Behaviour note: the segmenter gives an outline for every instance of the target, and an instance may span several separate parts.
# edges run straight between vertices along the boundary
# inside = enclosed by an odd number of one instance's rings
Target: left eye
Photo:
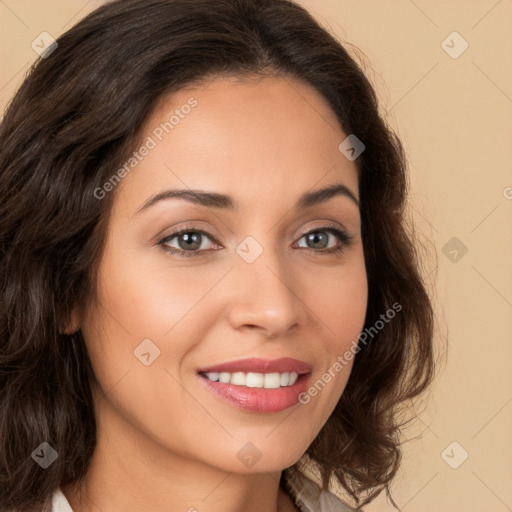
[[[308,232],[302,236],[300,240],[306,237],[306,243],[318,244],[317,246],[309,247],[306,245],[305,249],[335,249],[336,245],[332,246],[328,246],[329,242],[329,234],[336,236],[343,241],[343,233],[337,229],[329,228],[320,228]]]

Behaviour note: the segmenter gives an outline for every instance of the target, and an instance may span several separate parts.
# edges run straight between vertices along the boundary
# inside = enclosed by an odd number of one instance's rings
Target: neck
[[[102,423],[97,416],[97,443],[87,473],[81,482],[61,488],[74,512],[139,512],[146,509],[155,512],[167,512],[171,510],[191,512],[262,512],[293,512],[297,510],[290,498],[279,485],[282,471],[244,474],[227,472],[199,461],[169,451],[134,428],[127,430],[126,423],[120,424],[121,419],[110,417]]]

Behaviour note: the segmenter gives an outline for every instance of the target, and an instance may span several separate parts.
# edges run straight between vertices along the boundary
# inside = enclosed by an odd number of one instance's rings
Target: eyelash
[[[307,230],[302,232],[299,240],[310,233],[321,232],[329,232],[337,236],[341,243],[336,247],[322,250],[322,249],[317,250],[312,248],[301,248],[309,253],[322,254],[326,255],[331,254],[340,253],[351,245],[353,237],[346,231],[330,225]],[[165,237],[158,242],[158,245],[162,246],[163,250],[171,254],[175,254],[186,257],[201,256],[206,250],[196,251],[185,251],[174,248],[170,248],[164,244],[175,238],[186,233],[195,233],[204,235],[210,239],[213,243],[218,243],[209,233],[201,229],[197,229],[192,227],[186,227]]]

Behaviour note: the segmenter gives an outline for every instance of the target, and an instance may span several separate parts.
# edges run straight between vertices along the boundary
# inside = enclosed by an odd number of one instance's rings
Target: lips
[[[312,367],[303,361],[290,358],[285,358],[270,360],[255,358],[251,358],[215,365],[198,369],[198,376],[201,383],[219,399],[225,403],[246,411],[258,413],[275,413],[297,405],[298,401],[298,396],[306,390],[311,376]],[[264,377],[266,383],[267,377],[271,380],[281,373],[281,377],[293,375],[293,379],[282,386],[275,388],[275,382],[270,388],[264,387],[250,387],[246,385],[239,385],[232,382],[221,382],[219,377],[223,375],[230,376],[230,374],[242,378],[251,376],[251,380]]]
[[[273,373],[296,372],[298,375],[312,372],[312,367],[306,362],[291,358],[283,358],[271,360],[256,358],[248,358],[224,363],[197,369],[198,373],[225,372],[234,373],[236,372]]]

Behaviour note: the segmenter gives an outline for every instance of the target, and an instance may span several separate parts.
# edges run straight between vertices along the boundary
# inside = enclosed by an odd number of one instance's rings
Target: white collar
[[[53,494],[52,503],[52,507],[51,512],[73,512],[73,511],[68,501],[60,488]]]
[[[355,512],[355,510],[331,492],[321,489],[316,483],[293,466],[284,470],[284,478],[287,487],[295,501],[295,505],[299,508],[301,512]]]

